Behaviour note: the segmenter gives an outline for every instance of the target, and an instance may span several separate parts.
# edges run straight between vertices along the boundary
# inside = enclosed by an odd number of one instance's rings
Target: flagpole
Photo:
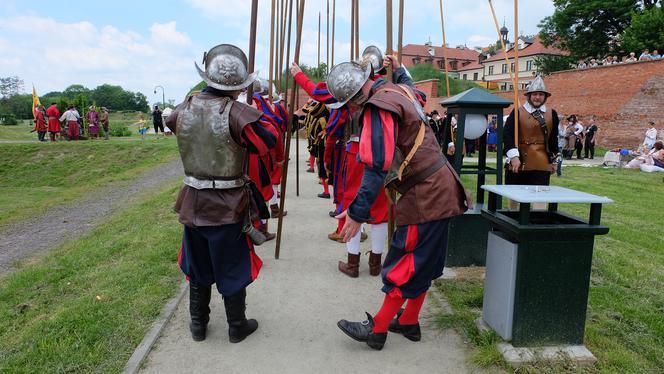
[[[286,191],[290,153],[291,137],[287,135],[285,158],[281,183],[281,192],[279,208],[280,212],[278,220],[278,226],[275,250],[275,259],[279,259],[283,224],[283,218],[284,204],[286,195]],[[297,64],[299,60],[301,41],[305,0],[300,0],[298,13],[296,41],[294,55],[294,62]],[[289,113],[293,113],[295,108],[295,100],[291,100],[289,104]],[[287,134],[291,135],[292,131],[293,121],[288,121]],[[297,84],[294,84],[292,90],[292,95],[294,98],[297,93]]]

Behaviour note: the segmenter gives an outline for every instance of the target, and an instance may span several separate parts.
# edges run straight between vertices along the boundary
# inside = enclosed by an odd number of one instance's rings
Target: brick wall
[[[555,73],[545,78],[545,83],[552,94],[546,105],[552,107],[561,115],[577,114],[585,125],[590,117],[594,116],[600,129],[598,140],[601,146],[609,148],[618,146],[635,147],[642,143],[647,126],[648,121],[654,121],[658,129],[664,128],[664,117],[660,114],[664,104],[664,60],[615,65],[581,70],[572,70]],[[513,92],[502,92],[498,94],[512,101]]]

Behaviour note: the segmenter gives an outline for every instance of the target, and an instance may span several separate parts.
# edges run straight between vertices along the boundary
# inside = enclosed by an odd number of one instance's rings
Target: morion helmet
[[[524,95],[528,95],[535,92],[540,92],[544,93],[547,97],[551,96],[551,94],[548,90],[541,76],[536,76],[530,83],[527,88],[527,90]]]
[[[358,93],[369,77],[371,73],[371,68],[370,64],[360,64],[356,62],[344,62],[333,67],[329,73],[326,81],[329,92],[338,102],[327,106],[332,109],[337,109],[345,104]]]
[[[366,47],[362,53],[361,61],[370,61],[372,67],[374,72],[380,74],[384,71],[383,61],[384,57],[380,49],[376,46],[372,45]]]
[[[204,54],[203,59],[203,63],[205,67],[205,71],[201,70],[199,66],[195,63],[196,69],[203,80],[211,87],[224,91],[234,91],[243,89],[250,85],[257,77],[258,73],[254,72],[250,74],[247,71],[247,58],[243,51],[237,47],[229,44],[221,44],[214,47]]]

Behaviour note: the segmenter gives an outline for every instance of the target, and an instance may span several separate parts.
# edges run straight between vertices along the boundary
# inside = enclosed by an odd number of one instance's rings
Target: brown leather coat
[[[415,178],[421,172],[431,165],[436,164],[442,165],[434,172],[424,179],[416,183],[402,194],[396,205],[396,225],[405,225],[418,224],[443,219],[462,214],[467,210],[465,191],[456,173],[449,164],[443,155],[430,126],[426,126],[424,139],[402,176],[402,184],[407,182],[409,178]],[[393,83],[385,83],[369,99],[367,104],[372,105],[395,114],[398,118],[398,127],[396,147],[400,150],[404,157],[408,155],[415,142],[420,126],[421,120],[412,102],[405,96],[394,92],[384,91],[385,88],[400,90]]]
[[[544,135],[537,119],[522,106],[519,109],[519,143],[518,147],[522,162],[522,170],[532,170],[549,171],[550,167],[550,162],[545,143],[549,139],[544,139]],[[552,136],[553,126],[552,111],[548,110],[543,113],[548,131],[549,137]]]

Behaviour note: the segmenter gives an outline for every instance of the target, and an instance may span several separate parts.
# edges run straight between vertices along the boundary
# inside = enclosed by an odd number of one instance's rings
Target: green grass
[[[176,196],[177,187],[169,186],[130,209],[111,218],[108,223],[84,237],[66,244],[50,252],[35,263],[21,266],[14,272],[0,280],[0,373],[45,373],[49,372],[112,373],[121,371],[126,362],[160,312],[163,305],[172,297],[183,278],[177,266],[177,259],[181,229],[171,208]]]
[[[15,126],[8,126],[0,125],[0,140],[33,140],[37,141],[37,132],[29,133],[34,127],[34,123],[30,121],[19,121],[19,124]]]
[[[119,140],[16,144],[0,144],[0,226],[42,212],[46,209],[90,194],[112,181],[127,180],[155,165],[177,157],[177,148],[175,139],[167,139],[139,141],[125,141]]]
[[[598,359],[596,366],[581,369],[568,362],[558,364],[540,363],[521,369],[517,372],[574,372],[629,373],[664,372],[664,270],[664,252],[661,247],[664,242],[663,218],[664,200],[660,197],[664,186],[661,173],[643,173],[637,170],[569,167],[563,169],[563,178],[552,177],[553,184],[612,198],[616,204],[603,206],[602,223],[610,228],[609,234],[596,237],[587,318],[585,344]],[[453,316],[439,316],[441,327],[456,327],[478,348],[473,356],[476,363],[488,365],[496,364],[513,371],[499,357],[494,347],[498,337],[479,335],[472,322],[480,314],[483,282],[476,279],[437,282],[437,287],[450,302],[455,312]],[[587,219],[589,206],[584,205],[562,204],[559,209]],[[473,179],[465,177],[469,188]]]

